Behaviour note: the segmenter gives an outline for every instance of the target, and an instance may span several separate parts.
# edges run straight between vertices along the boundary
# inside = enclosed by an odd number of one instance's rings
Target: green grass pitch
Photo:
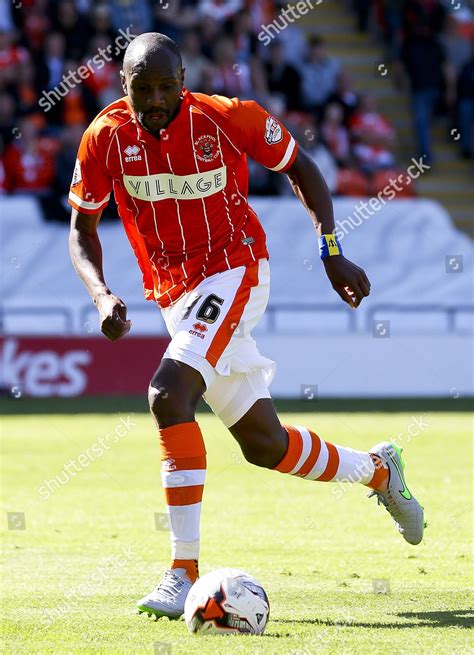
[[[424,504],[428,525],[423,543],[416,548],[404,543],[384,509],[366,498],[368,489],[357,484],[343,489],[330,483],[309,482],[253,467],[244,461],[236,443],[216,418],[208,414],[198,415],[208,448],[208,475],[203,504],[201,574],[225,565],[247,570],[263,582],[271,602],[271,616],[264,636],[189,636],[184,621],[152,620],[136,613],[135,602],[155,585],[169,560],[169,533],[155,527],[155,514],[165,512],[159,477],[159,450],[151,418],[142,412],[133,414],[126,429],[118,414],[4,416],[2,458],[3,498],[3,615],[4,653],[51,654],[81,653],[173,655],[267,654],[304,655],[319,654],[437,653],[450,655],[472,653],[468,626],[472,623],[471,566],[471,452],[472,424],[468,413],[423,413],[424,426],[419,435],[410,438],[408,429],[417,413],[393,413],[281,414],[283,422],[310,426],[327,440],[363,450],[390,435],[398,435],[406,457],[408,485]],[[65,473],[63,467],[72,459],[76,464],[75,475]],[[61,476],[49,495],[44,481]],[[99,438],[110,447],[98,449]]]

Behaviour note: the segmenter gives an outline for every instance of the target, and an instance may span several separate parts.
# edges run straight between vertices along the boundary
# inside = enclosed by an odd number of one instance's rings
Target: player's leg
[[[161,475],[166,497],[172,552],[172,565],[156,589],[138,603],[140,610],[173,618],[182,615],[184,608],[184,601],[190,586],[198,575],[199,533],[200,514],[206,466],[204,441],[194,414],[196,403],[206,389],[219,388],[221,400],[232,395],[234,388],[219,384],[218,378],[228,379],[228,362],[222,355],[233,338],[252,291],[259,281],[258,264],[247,267],[239,267],[207,278],[175,304],[161,311],[172,339],[161,364],[150,385],[150,408],[158,427],[162,460]]]
[[[358,482],[371,488],[394,519],[400,532],[409,543],[416,544],[421,541],[424,527],[423,509],[409,491],[404,478],[401,450],[394,445],[387,442],[375,445],[370,452],[359,451],[326,442],[310,429],[300,426],[281,426],[270,398],[259,398],[241,418],[228,428],[238,442],[246,459],[253,464],[313,481]]]
[[[149,388],[149,406],[158,429],[161,452],[161,479],[164,486],[171,543],[171,565],[154,591],[139,601],[138,606],[140,612],[173,618],[178,618],[182,614],[186,597],[191,585],[198,578],[199,536],[201,506],[206,470],[206,453],[203,438],[198,424],[195,420],[195,408],[205,389],[205,384],[200,371],[182,362],[164,358],[152,379]]]

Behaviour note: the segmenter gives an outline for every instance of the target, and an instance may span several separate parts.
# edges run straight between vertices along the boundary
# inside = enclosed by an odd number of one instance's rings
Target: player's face
[[[125,90],[128,94],[133,108],[142,126],[155,136],[159,136],[161,130],[165,128],[173,119],[179,111],[180,101],[180,95],[183,87],[184,75],[184,69],[178,68],[175,57],[168,57],[153,60],[149,62],[136,64],[122,78]]]

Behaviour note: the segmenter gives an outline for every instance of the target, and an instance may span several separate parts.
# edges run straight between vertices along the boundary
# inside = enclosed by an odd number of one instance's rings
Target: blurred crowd
[[[393,126],[380,112],[372,95],[359,92],[338,60],[328,55],[324,39],[291,23],[267,41],[262,38],[262,26],[271,24],[289,3],[276,0],[57,0],[23,0],[19,3],[0,0],[0,190],[6,193],[28,193],[38,196],[46,218],[68,220],[69,210],[66,200],[79,141],[90,120],[105,106],[124,94],[118,77],[124,50],[133,36],[148,31],[161,31],[176,40],[181,49],[185,70],[185,86],[191,91],[254,99],[283,121],[321,168],[332,194],[366,195],[377,194],[397,172],[394,150],[396,135]],[[420,151],[430,156],[429,125],[433,111],[450,112],[459,125],[468,124],[473,115],[473,50],[461,57],[452,38],[450,52],[448,14],[439,0],[351,0],[360,30],[365,30],[370,22],[378,25],[393,64],[406,69],[411,85]],[[249,161],[251,194],[277,194],[292,193],[285,178]],[[464,156],[472,156],[472,134],[461,142]],[[414,188],[406,187],[398,195],[411,195]],[[112,203],[106,211],[110,217],[117,214]],[[470,135],[470,129],[459,128],[463,135]]]
[[[461,155],[466,158],[474,157],[474,8],[471,2],[463,0],[352,0],[357,16],[357,26],[360,31],[375,29],[385,42],[387,60],[392,68],[395,82],[400,85],[403,79],[403,74],[407,76],[411,94],[413,116],[420,154],[424,154],[428,163],[433,161],[430,129],[433,117],[444,116],[448,119],[449,133],[458,137]]]

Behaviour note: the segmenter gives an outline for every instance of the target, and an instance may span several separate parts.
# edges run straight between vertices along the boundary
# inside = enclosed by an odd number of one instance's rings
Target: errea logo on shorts
[[[135,144],[133,146],[131,145],[127,146],[124,150],[124,153],[128,156],[124,157],[126,162],[137,161],[141,161],[142,159],[141,155],[137,154],[140,152],[140,148]]]
[[[207,326],[201,323],[195,323],[189,331],[189,333],[202,339],[206,338],[204,333],[208,330]]]
[[[152,175],[141,176],[123,175],[124,186],[130,195],[141,200],[152,202],[167,199],[187,200],[205,198],[221,191],[225,188],[227,180],[226,175],[226,166],[205,172],[181,176],[167,173]]]

